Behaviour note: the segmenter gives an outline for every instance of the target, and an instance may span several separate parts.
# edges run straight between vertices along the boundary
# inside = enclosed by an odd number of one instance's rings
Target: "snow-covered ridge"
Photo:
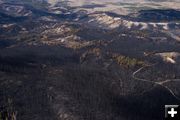
[[[68,26],[64,25],[59,26],[55,24],[54,25],[45,27],[47,29],[43,29],[45,30],[40,34],[52,34],[50,35],[56,34],[60,34],[58,35],[63,34],[67,32],[70,32],[71,30]]]
[[[87,21],[88,24],[95,25],[99,27],[105,28],[108,29],[114,29],[120,27],[124,27],[129,29],[134,28],[139,28],[141,30],[150,28],[157,29],[167,30],[174,26],[174,28],[176,27],[180,28],[180,23],[176,23],[160,22],[139,22],[123,19],[125,18],[117,17],[113,17],[106,15],[108,14],[102,13],[104,14],[92,14],[87,17],[89,18],[83,21]]]
[[[16,24],[2,24],[4,25],[0,25],[0,28],[8,28],[14,26]]]

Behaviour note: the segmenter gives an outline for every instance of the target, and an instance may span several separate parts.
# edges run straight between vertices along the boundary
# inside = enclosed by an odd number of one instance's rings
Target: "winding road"
[[[151,65],[147,65],[140,68],[134,72],[133,71],[132,77],[136,80],[140,81],[154,84],[162,87],[169,91],[172,95],[172,96],[178,100],[180,100],[180,97],[177,96],[173,91],[174,90],[172,90],[168,87],[164,85],[165,83],[172,82],[180,82],[180,79],[171,79],[173,80],[169,79],[164,81],[157,82],[153,82],[153,81],[142,78],[137,77],[138,72],[139,73],[144,69],[148,67],[151,67],[157,64],[153,64]]]

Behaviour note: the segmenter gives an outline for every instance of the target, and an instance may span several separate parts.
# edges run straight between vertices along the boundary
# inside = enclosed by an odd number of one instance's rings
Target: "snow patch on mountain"
[[[164,61],[167,62],[174,64],[178,63],[177,62],[178,57],[180,57],[180,53],[178,52],[166,52],[162,53],[157,53],[154,55],[159,56],[162,58],[163,58]]]

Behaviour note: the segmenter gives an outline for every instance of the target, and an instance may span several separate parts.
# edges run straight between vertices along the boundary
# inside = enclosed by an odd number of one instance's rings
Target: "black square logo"
[[[165,120],[180,120],[180,114],[179,116],[180,112],[180,109],[179,105],[165,105]]]

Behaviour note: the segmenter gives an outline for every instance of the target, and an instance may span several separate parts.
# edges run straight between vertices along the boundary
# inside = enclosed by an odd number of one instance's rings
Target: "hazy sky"
[[[93,2],[98,3],[96,2],[100,3],[111,2],[138,2],[136,1],[141,2],[145,0],[46,0],[51,4],[55,4],[60,1],[70,1],[79,5],[89,4],[90,3],[95,3]]]
[[[132,2],[130,3],[135,2],[163,2],[167,1],[171,2],[175,1],[178,2],[179,1],[180,3],[180,0],[47,0],[49,3],[54,4],[60,1],[70,1],[74,3],[80,4],[84,5],[82,4],[86,4],[96,2],[102,3],[109,2]]]

